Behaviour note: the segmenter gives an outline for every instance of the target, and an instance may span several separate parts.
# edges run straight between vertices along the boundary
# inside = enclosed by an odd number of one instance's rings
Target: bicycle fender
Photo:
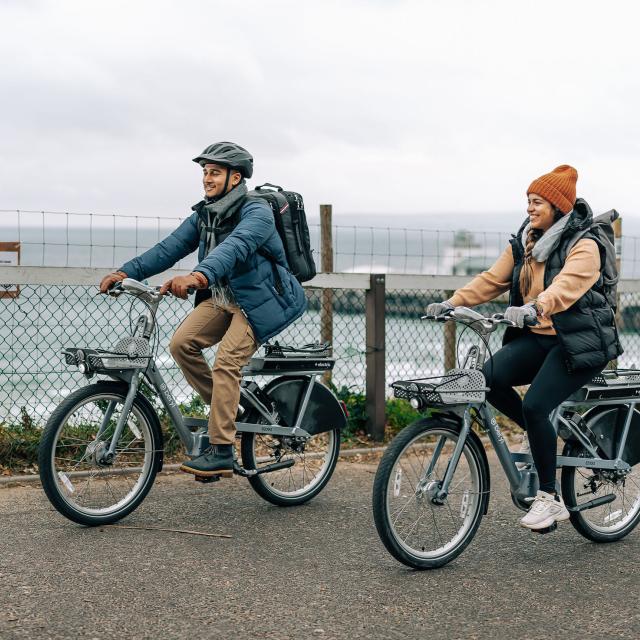
[[[607,405],[593,407],[582,415],[588,426],[596,437],[597,445],[609,460],[615,459],[623,433],[628,410],[625,405]],[[632,466],[640,462],[640,412],[634,408],[629,431],[621,458]]]
[[[302,428],[312,435],[318,434],[336,429],[343,429],[346,425],[346,417],[339,402],[333,393],[321,383],[316,382],[311,393],[301,424]],[[309,380],[308,376],[294,378],[290,377],[281,377],[272,381],[264,390],[274,404],[283,424],[291,426],[295,423],[304,395]]]

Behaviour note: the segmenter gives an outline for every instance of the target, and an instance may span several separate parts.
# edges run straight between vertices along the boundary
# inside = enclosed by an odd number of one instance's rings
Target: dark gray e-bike
[[[498,314],[486,317],[469,308],[460,307],[442,316],[424,316],[430,320],[459,322],[474,330],[481,342],[469,348],[462,366],[435,378],[399,381],[392,384],[395,396],[409,400],[413,407],[429,414],[401,431],[387,449],[378,468],[373,487],[373,510],[376,528],[387,550],[401,563],[420,569],[440,567],[458,556],[472,540],[488,508],[490,488],[489,466],[486,452],[473,426],[487,433],[510,487],[513,502],[520,509],[527,510],[538,488],[538,477],[530,455],[510,452],[493,413],[485,401],[486,383],[482,370],[488,347],[488,337],[501,324],[514,325]],[[559,406],[550,416],[556,431],[565,442],[562,455],[557,457],[557,465],[561,470],[561,491],[573,525],[580,534],[595,542],[610,542],[621,539],[635,528],[640,519],[640,414],[636,406],[640,400],[640,370],[606,370]]]
[[[144,302],[147,308],[135,321],[132,335],[126,335],[110,350],[71,347],[63,351],[67,364],[76,367],[89,378],[101,373],[109,378],[81,388],[70,394],[53,412],[44,430],[39,452],[40,477],[47,496],[58,511],[75,522],[92,526],[115,522],[133,511],[146,496],[163,464],[164,450],[163,435],[158,414],[152,403],[141,391],[142,380],[156,394],[165,410],[167,423],[175,429],[189,458],[196,457],[209,446],[206,420],[183,416],[156,364],[153,353],[153,339],[157,332],[156,313],[163,296],[155,289],[130,278],[110,290],[112,296],[131,295]],[[264,499],[281,506],[302,504],[317,495],[328,482],[335,468],[340,449],[340,432],[346,423],[345,409],[331,391],[317,380],[318,376],[334,367],[329,345],[309,345],[300,349],[266,345],[265,357],[254,357],[244,370],[236,429],[241,442],[241,460],[235,460],[234,472],[248,479],[253,489]],[[271,380],[262,387],[253,378],[265,376]]]

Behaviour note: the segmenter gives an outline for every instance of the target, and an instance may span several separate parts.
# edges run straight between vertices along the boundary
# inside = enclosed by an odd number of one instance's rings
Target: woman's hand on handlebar
[[[508,307],[504,315],[504,319],[513,322],[514,325],[520,328],[527,326],[533,326],[539,324],[537,318],[537,312],[534,303],[529,303],[522,306],[516,307]]]
[[[438,302],[429,304],[426,309],[426,316],[441,316],[453,310],[454,306],[450,302],[446,301],[441,301],[443,302]]]

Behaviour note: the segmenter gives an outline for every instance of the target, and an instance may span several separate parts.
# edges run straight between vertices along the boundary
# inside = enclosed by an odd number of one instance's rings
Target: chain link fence
[[[76,388],[89,382],[74,368],[66,366],[59,352],[66,347],[109,348],[131,331],[136,319],[145,309],[143,302],[128,296],[113,298],[97,295],[95,286],[65,285],[21,285],[18,297],[0,297],[0,423],[17,424],[27,420],[41,424],[61,400]],[[429,302],[442,300],[450,294],[444,290],[429,290],[388,289],[385,300],[385,370],[387,386],[392,380],[430,376],[442,372],[445,361],[444,324],[419,320]],[[338,387],[345,386],[356,392],[364,392],[366,376],[366,292],[361,289],[334,289],[332,297],[334,355],[337,361],[331,380]],[[188,402],[196,394],[188,385],[170,355],[168,347],[174,331],[191,309],[191,302],[167,297],[160,306],[157,319],[157,333],[154,339],[156,362],[178,402]],[[640,293],[622,293],[620,316],[621,339],[625,350],[618,366],[633,367],[640,366]],[[299,345],[321,341],[322,290],[306,288],[309,310],[275,339],[284,344]],[[471,331],[463,331],[458,327],[457,346],[458,362],[475,338]],[[478,307],[479,311],[489,313],[504,309],[504,303],[495,302]],[[491,335],[490,348],[495,351],[500,347],[501,331]],[[211,349],[204,354],[212,362],[215,350]]]
[[[13,423],[28,420],[42,423],[61,400],[78,387],[91,382],[74,367],[66,366],[60,352],[68,346],[109,349],[122,337],[130,334],[137,318],[147,308],[141,301],[130,296],[110,297],[96,294],[96,286],[82,286],[20,285],[19,297],[0,297],[0,422]],[[337,360],[333,375],[333,383],[360,391],[364,388],[365,357],[364,328],[364,291],[339,290],[334,292],[333,317],[334,354]],[[157,329],[153,342],[156,362],[178,402],[188,402],[195,394],[172,359],[168,349],[173,332],[192,309],[192,303],[171,297],[164,299],[158,310]],[[321,341],[321,290],[307,289],[308,311],[276,338],[282,344],[301,345]],[[215,347],[205,352],[208,361],[213,362]]]

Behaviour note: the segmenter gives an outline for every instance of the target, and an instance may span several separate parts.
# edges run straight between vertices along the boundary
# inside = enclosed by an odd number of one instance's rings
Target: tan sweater
[[[524,298],[525,303],[536,299],[543,315],[538,318],[540,324],[532,328],[533,332],[550,335],[556,334],[549,316],[567,309],[589,290],[598,279],[600,271],[600,255],[596,243],[590,239],[582,239],[576,243],[567,256],[564,266],[546,290],[544,290],[544,271],[545,263],[532,262],[533,277],[531,290]],[[448,302],[455,306],[472,306],[489,301],[510,290],[514,263],[510,244],[490,269],[478,275],[468,284],[455,292]]]

